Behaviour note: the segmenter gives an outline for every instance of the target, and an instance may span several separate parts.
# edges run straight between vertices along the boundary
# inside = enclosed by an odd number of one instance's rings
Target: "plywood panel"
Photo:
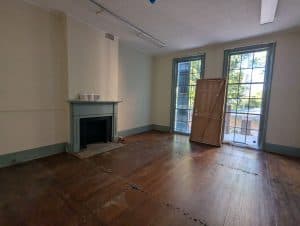
[[[226,83],[226,79],[202,79],[197,81],[196,93],[192,123],[192,127],[190,140],[192,141],[204,143],[219,146],[221,145],[221,140],[223,120],[224,110]]]

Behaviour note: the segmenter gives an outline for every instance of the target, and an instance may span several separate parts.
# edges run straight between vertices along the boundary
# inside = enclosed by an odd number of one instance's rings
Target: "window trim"
[[[183,133],[174,131],[174,125],[176,102],[176,95],[177,75],[177,64],[181,62],[196,60],[201,60],[201,71],[200,78],[203,79],[205,75],[205,61],[206,55],[205,53],[201,53],[196,55],[178,58],[174,58],[172,64],[172,78],[171,97],[170,116],[170,122],[169,126],[170,128],[170,132],[185,135],[190,135],[187,133]]]
[[[266,65],[267,65],[265,73],[266,77],[264,84],[264,89],[262,105],[261,121],[259,130],[260,134],[258,138],[258,145],[257,149],[263,150],[266,144],[266,136],[268,125],[269,107],[270,103],[271,89],[273,73],[274,63],[275,59],[276,41],[271,43],[261,44],[241,47],[237,48],[229,49],[224,49],[223,70],[223,77],[226,79],[229,71],[229,63],[230,55],[246,53],[257,51],[267,50],[267,60]],[[222,141],[224,138],[224,131],[225,121],[224,119],[223,124]],[[250,146],[244,145],[249,148],[254,148]],[[224,113],[226,107],[224,104]],[[227,91],[226,93],[226,101],[227,99]]]

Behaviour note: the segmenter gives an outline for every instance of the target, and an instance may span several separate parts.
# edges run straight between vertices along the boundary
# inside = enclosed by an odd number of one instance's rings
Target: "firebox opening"
[[[112,117],[110,116],[106,116],[104,117],[84,118],[80,119],[80,149],[88,148],[87,147],[88,144],[99,143],[103,143],[112,142]]]

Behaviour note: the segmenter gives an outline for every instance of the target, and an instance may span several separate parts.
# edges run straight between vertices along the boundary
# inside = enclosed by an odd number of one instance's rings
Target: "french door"
[[[227,78],[227,89],[225,115],[223,137],[223,142],[239,144],[256,148],[261,148],[264,134],[266,129],[266,118],[271,79],[271,73],[274,48],[274,44],[268,44],[266,45],[262,45],[230,50],[225,51],[225,59],[224,71]]]
[[[173,80],[172,93],[172,104],[171,127],[172,131],[185,134],[190,134],[191,130],[191,124],[194,105],[194,101],[196,90],[196,81],[201,78],[202,78],[204,73],[205,55],[198,55],[200,56],[189,57],[177,59],[174,60]]]

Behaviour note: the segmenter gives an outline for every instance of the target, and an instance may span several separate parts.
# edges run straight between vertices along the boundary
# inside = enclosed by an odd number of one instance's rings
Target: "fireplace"
[[[117,127],[117,115],[118,109],[117,109],[119,101],[88,101],[70,100],[70,115],[71,125],[70,129],[71,135],[70,144],[68,148],[68,152],[79,152],[87,149],[88,144],[102,143],[106,143],[113,142],[118,140]]]
[[[112,117],[110,116],[106,116],[102,117],[82,118],[80,120],[80,149],[88,148],[87,147],[88,144],[100,143],[102,142],[106,143],[108,142],[112,142]]]

